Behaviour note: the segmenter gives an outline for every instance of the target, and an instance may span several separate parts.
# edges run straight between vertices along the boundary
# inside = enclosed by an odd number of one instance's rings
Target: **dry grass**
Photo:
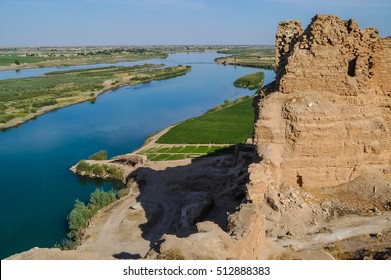
[[[181,250],[177,248],[172,248],[174,249],[170,249],[164,252],[159,254],[157,258],[157,259],[162,260],[185,260],[185,259],[184,255],[183,255]]]

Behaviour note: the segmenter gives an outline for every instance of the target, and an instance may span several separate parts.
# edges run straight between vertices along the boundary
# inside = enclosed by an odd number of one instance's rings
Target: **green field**
[[[65,66],[89,64],[108,63],[113,63],[123,61],[134,61],[155,58],[162,58],[166,57],[166,54],[156,52],[156,53],[151,52],[149,53],[142,53],[120,54],[114,55],[99,53],[100,54],[92,53],[88,55],[69,56],[71,54],[66,54],[67,56],[50,56],[50,53],[45,56],[38,56],[33,54],[26,56],[25,54],[11,53],[0,54],[0,66],[5,67],[5,69],[18,69],[40,67]]]
[[[201,116],[187,120],[175,126],[160,137],[152,147],[142,150],[137,153],[147,156],[148,160],[155,161],[164,161],[185,159],[228,154],[232,154],[236,145],[246,142],[247,139],[252,137],[254,116],[252,104],[253,97],[245,96],[233,101],[226,100],[222,105],[213,108]]]
[[[251,67],[269,69],[275,69],[275,46],[230,46],[232,47],[227,47],[218,51],[220,53],[229,54],[233,55],[214,59],[216,60],[214,61],[219,64],[238,65],[246,67]]]
[[[251,97],[241,98],[240,102],[234,104],[230,106],[219,109],[215,109],[208,112],[201,116],[184,121],[171,129],[165,134],[157,140],[157,143],[164,144],[235,144],[244,143],[247,139],[252,137],[254,116]]]
[[[189,158],[194,158],[206,156],[212,156],[226,154],[233,152],[234,146],[220,145],[222,146],[198,145],[180,145],[182,146],[164,147],[156,147],[147,149],[140,152],[140,154],[147,156],[148,159],[152,161],[179,160]]]
[[[25,48],[0,48],[0,66],[6,69],[18,69],[40,67],[63,66],[89,64],[104,63],[113,63],[123,61],[132,61],[156,58],[163,58],[167,56],[167,54],[164,50],[160,49],[130,48],[100,47],[64,47],[56,48],[44,47],[32,48],[27,47]]]
[[[146,64],[137,66],[127,67],[116,66],[108,67],[54,72],[38,77],[18,79],[8,79],[0,81],[0,128],[12,126],[13,119],[19,119],[26,120],[42,112],[88,100],[93,100],[100,93],[106,90],[113,89],[121,86],[169,78],[185,74],[192,69],[190,66],[183,66],[165,67],[161,64]]]
[[[12,64],[18,63],[20,64],[29,63],[27,64],[35,63],[39,63],[52,60],[54,60],[57,58],[47,57],[27,56],[22,56],[15,54],[12,54],[8,55],[0,55],[0,66],[8,66]]]
[[[261,88],[263,84],[264,80],[264,72],[255,72],[257,73],[248,74],[241,77],[237,79],[234,83],[234,84],[236,87],[247,88],[251,90]]]

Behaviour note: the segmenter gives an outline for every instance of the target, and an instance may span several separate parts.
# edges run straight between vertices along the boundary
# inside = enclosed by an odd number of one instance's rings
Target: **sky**
[[[61,46],[84,45],[167,45],[202,44],[206,45],[221,44],[274,44],[274,38],[278,22],[285,20],[300,20],[305,28],[315,14],[335,14],[342,19],[356,18],[361,28],[372,26],[378,28],[382,37],[391,36],[391,0],[0,0],[0,46]]]

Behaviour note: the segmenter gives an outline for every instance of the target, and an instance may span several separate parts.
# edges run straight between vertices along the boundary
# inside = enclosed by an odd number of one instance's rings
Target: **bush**
[[[99,151],[95,153],[88,158],[90,160],[106,160],[107,158],[107,152],[106,150],[102,150],[100,151]]]
[[[81,172],[88,172],[92,169],[90,169],[90,163],[89,165],[86,161],[82,160],[81,161],[80,160],[76,166],[76,171],[80,173]]]
[[[105,174],[105,170],[103,166],[98,164],[94,164],[90,165],[91,167],[91,174],[96,176],[97,177],[103,177],[107,174]]]
[[[168,249],[168,250],[164,252],[159,254],[158,257],[159,260],[185,260],[185,258],[183,254],[180,249],[176,248],[172,248],[174,249]]]
[[[6,123],[11,120],[15,118],[17,116],[13,114],[1,114],[0,117],[0,123]]]
[[[94,214],[101,209],[105,207],[113,202],[117,199],[117,194],[113,191],[106,192],[101,189],[96,189],[96,191],[90,195],[90,199],[89,202],[88,207]]]
[[[121,168],[112,165],[102,164],[90,164],[87,162],[83,160],[81,160],[76,166],[76,171],[79,173],[85,173],[87,176],[103,178],[103,179],[108,178],[122,181],[124,176],[123,171]]]
[[[106,174],[108,174],[110,178],[117,180],[121,180],[122,182],[123,178],[124,174],[123,175],[123,170],[119,168],[114,166],[104,165],[105,170]]]
[[[82,202],[78,200],[76,200],[73,210],[70,213],[67,218],[68,222],[68,226],[71,231],[75,230],[78,231],[84,229],[88,224],[89,220],[92,216],[92,211]]]
[[[36,108],[39,108],[47,106],[51,106],[57,104],[57,101],[53,99],[47,99],[49,100],[36,101],[32,103],[32,106]]]

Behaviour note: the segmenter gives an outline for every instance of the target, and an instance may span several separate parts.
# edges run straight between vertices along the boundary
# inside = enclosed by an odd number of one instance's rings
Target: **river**
[[[0,255],[2,259],[12,254],[27,250],[33,247],[51,247],[67,235],[66,218],[76,199],[87,201],[89,196],[97,187],[112,188],[112,183],[78,177],[67,169],[75,163],[99,150],[104,149],[108,151],[109,156],[131,152],[141,146],[146,137],[170,125],[201,114],[228,99],[232,100],[244,95],[249,95],[254,92],[243,89],[238,89],[233,86],[234,80],[240,76],[257,71],[258,69],[218,65],[212,61],[220,55],[215,52],[202,53],[184,53],[172,54],[166,59],[156,59],[127,63],[118,63],[113,65],[130,65],[146,63],[163,63],[169,66],[180,64],[192,66],[192,71],[184,76],[132,86],[125,87],[110,91],[98,97],[95,103],[87,102],[67,107],[45,114],[14,128],[0,131],[0,165],[1,169],[0,184]],[[53,71],[53,68],[40,68],[18,71],[4,71],[0,72],[0,79],[42,75],[46,72]],[[274,80],[274,71],[265,70],[265,84]],[[61,70],[89,67],[95,66],[62,67]]]

